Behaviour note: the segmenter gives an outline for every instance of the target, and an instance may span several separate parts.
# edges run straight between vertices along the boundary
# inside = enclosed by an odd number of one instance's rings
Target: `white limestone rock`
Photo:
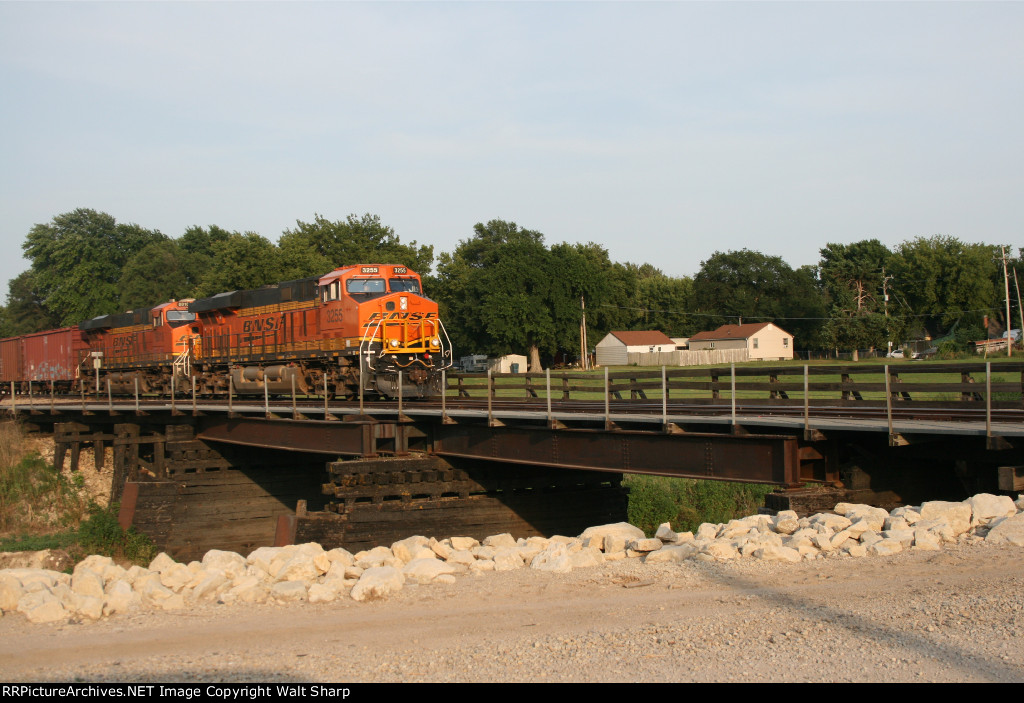
[[[843,551],[851,557],[859,558],[867,556],[868,552],[868,547],[852,541],[851,543],[844,547]]]
[[[221,599],[225,602],[233,602],[254,604],[266,602],[269,596],[269,589],[266,581],[252,574],[237,578],[233,581],[230,589],[221,595]]]
[[[768,545],[757,549],[753,552],[752,557],[765,561],[785,561],[791,563],[796,563],[800,561],[802,557],[799,551],[788,547]]]
[[[141,596],[133,590],[131,583],[124,579],[118,579],[106,585],[103,609],[103,615],[110,615],[118,613],[128,613],[142,606]]]
[[[315,583],[311,585],[308,590],[308,603],[333,602],[344,590],[344,586],[343,581],[335,579],[328,579],[323,584]]]
[[[273,584],[270,589],[270,596],[279,602],[298,602],[308,600],[308,593],[306,584],[301,581],[279,581]]]
[[[152,560],[148,568],[149,572],[155,572],[159,573],[173,566],[177,563],[165,552],[161,552]]]
[[[884,529],[885,521],[890,515],[886,510],[877,507],[861,504],[842,504],[836,505],[836,512],[839,512],[840,505],[844,507],[842,514],[853,523],[862,520],[866,521],[872,530],[878,532]]]
[[[892,510],[890,514],[891,518],[901,518],[907,522],[909,526],[914,526],[921,518],[920,512],[909,506],[900,506]]]
[[[632,550],[639,553],[647,553],[657,551],[663,547],[663,542],[657,538],[631,540],[627,545],[627,550]]]
[[[476,560],[467,570],[474,575],[478,575],[485,572],[493,572],[495,569],[495,563],[491,560],[483,559],[485,560]]]
[[[903,551],[903,545],[900,541],[892,539],[882,539],[868,546],[868,553],[873,556],[887,556],[899,553]]]
[[[14,612],[17,608],[18,601],[26,592],[19,579],[4,571],[0,571],[0,612]]]
[[[495,571],[509,571],[519,569],[525,566],[523,554],[520,547],[516,546],[500,548],[495,552],[493,560],[495,565]]]
[[[822,527],[834,533],[850,527],[854,522],[843,515],[839,515],[827,513],[818,513],[810,518],[810,525],[815,528]],[[839,504],[840,506],[845,504]]]
[[[611,553],[624,552],[626,548],[627,540],[624,536],[617,534],[608,534],[603,537],[602,551],[606,553]]]
[[[244,573],[246,565],[249,563],[248,559],[237,553],[228,551],[218,550],[210,550],[203,557],[201,564],[204,570],[209,570],[216,569],[224,573],[228,579],[232,579]]]
[[[675,543],[679,536],[671,527],[670,523],[667,522],[660,524],[654,536],[663,543]]]
[[[27,593],[19,599],[16,610],[24,614],[31,623],[47,623],[64,621],[72,617],[72,612],[63,606],[59,598],[47,589]]]
[[[587,528],[580,536],[581,540],[589,537],[594,538],[601,538],[610,535],[614,535],[621,536],[625,541],[645,538],[644,532],[638,528],[625,522],[620,522]],[[554,539],[559,536],[551,538]]]
[[[538,570],[559,573],[566,573],[572,570],[572,564],[570,560],[570,554],[566,544],[557,542],[551,544],[535,556],[530,564],[530,568]]]
[[[709,523],[702,523],[698,528],[696,535],[696,540],[705,540],[709,542],[717,538],[720,525]]]
[[[480,545],[479,541],[470,537],[451,537],[450,542],[452,549],[458,551],[468,551]]]
[[[205,601],[212,600],[218,595],[220,591],[226,588],[229,582],[227,575],[222,571],[218,569],[213,569],[203,573],[204,578],[192,588],[191,595],[192,600],[197,601]]]
[[[323,552],[332,565],[336,563],[340,563],[344,566],[349,566],[354,564],[355,562],[353,555],[348,550],[339,547]]]
[[[1024,513],[1019,513],[1011,517],[1001,518],[993,520],[988,533],[985,538],[985,542],[993,544],[1012,544],[1018,546],[1024,546]]]
[[[883,531],[882,535],[884,540],[894,540],[899,542],[904,549],[908,549],[914,544],[915,538],[915,532],[911,529],[898,529],[896,530],[891,530]]]
[[[644,563],[675,563],[684,561],[691,558],[701,551],[692,542],[679,545],[668,545],[659,550],[647,554],[643,559]],[[605,559],[610,560],[612,555],[605,554]]]
[[[254,566],[260,569],[269,575],[271,571],[271,565],[284,549],[280,547],[260,547],[250,553],[246,559],[246,566]]]
[[[448,563],[458,564],[462,564],[466,566],[471,566],[476,560],[475,556],[468,550],[453,550],[447,560]]]
[[[911,526],[909,522],[903,518],[890,515],[884,522],[883,532],[885,531],[909,529]]]
[[[497,550],[493,547],[481,545],[470,550],[474,557],[478,560],[492,560]]]
[[[508,533],[503,533],[486,537],[483,542],[483,545],[497,549],[506,548],[512,548],[517,546],[516,540]]]
[[[748,533],[752,529],[751,525],[744,520],[730,520],[728,523],[718,530],[717,537],[721,539],[732,539]]]
[[[405,580],[401,571],[391,566],[379,566],[369,568],[365,570],[352,590],[351,595],[354,600],[359,601],[382,599],[402,589]]]
[[[716,540],[707,545],[702,551],[702,553],[712,557],[717,560],[730,560],[739,558],[740,554],[734,545],[728,540],[720,539],[722,540]]]
[[[600,565],[604,562],[604,556],[602,552],[595,548],[583,548],[574,552],[570,552],[569,556],[569,560],[571,568],[583,568]]]
[[[922,551],[937,551],[941,549],[941,539],[927,530],[915,529],[913,531],[914,537],[913,548]]]
[[[423,585],[431,583],[441,574],[454,574],[456,570],[453,566],[436,558],[422,558],[411,561],[402,568],[402,574],[407,582],[411,581]]]
[[[774,531],[780,534],[791,535],[799,529],[799,519],[797,513],[791,510],[784,510],[777,513],[773,521],[773,527]]]
[[[959,535],[970,529],[971,525],[972,508],[970,504],[966,502],[930,501],[922,504],[920,513],[923,521],[943,519],[949,524],[955,534]]]
[[[309,582],[314,580],[322,573],[314,561],[315,557],[302,553],[295,553],[292,557],[280,564],[275,560],[272,570],[274,574],[274,579],[278,582]]]
[[[391,553],[405,565],[414,560],[421,557],[417,556],[422,549],[429,549],[429,540],[425,536],[417,535],[396,542],[391,545]]]
[[[81,596],[89,596],[98,598],[102,601],[104,594],[104,583],[101,575],[87,568],[80,569],[76,568],[72,576],[71,588],[73,592]]]
[[[971,525],[985,524],[995,518],[1015,516],[1017,512],[1016,506],[1010,496],[1000,496],[985,493],[976,495],[965,501],[971,506],[972,512]]]
[[[446,540],[440,541],[440,542],[433,538],[432,537],[428,545],[437,556],[442,559],[447,560],[451,554],[453,550],[451,546],[450,541]]]
[[[186,564],[176,563],[159,572],[160,583],[172,591],[179,592],[192,580],[194,575]]]
[[[354,555],[355,565],[365,569],[382,566],[387,562],[398,561],[388,547],[379,546],[369,550],[365,550],[358,552]]]
[[[98,620],[103,616],[104,608],[104,597],[99,597],[72,593],[68,598],[63,600],[62,604],[75,615],[93,620]]]

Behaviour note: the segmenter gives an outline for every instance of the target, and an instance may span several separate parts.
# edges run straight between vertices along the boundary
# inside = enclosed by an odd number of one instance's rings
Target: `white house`
[[[600,366],[627,365],[630,353],[672,352],[676,350],[676,343],[661,331],[614,331],[607,334],[596,346],[596,363]]]
[[[709,350],[746,349],[749,360],[779,360],[792,359],[794,355],[794,336],[770,322],[736,325],[724,325],[713,331],[700,332],[689,338],[689,350]]]

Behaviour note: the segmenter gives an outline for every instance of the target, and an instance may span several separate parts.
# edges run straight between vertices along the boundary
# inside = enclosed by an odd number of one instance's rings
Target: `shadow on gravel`
[[[738,590],[746,591],[746,595],[759,598],[777,607],[796,612],[812,621],[823,621],[871,640],[880,645],[888,645],[915,650],[923,657],[944,665],[949,669],[959,669],[972,676],[995,682],[1024,681],[1024,673],[1019,666],[986,658],[973,651],[944,642],[940,638],[931,639],[925,636],[890,628],[870,618],[771,589],[763,584],[734,574],[713,573],[709,569],[704,575]]]

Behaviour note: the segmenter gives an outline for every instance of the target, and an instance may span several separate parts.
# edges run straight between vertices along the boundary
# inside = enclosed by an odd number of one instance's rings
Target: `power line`
[[[703,313],[672,310],[660,310],[634,307],[618,306],[605,304],[596,307],[603,308],[633,311],[647,313],[655,313],[682,316],[700,317],[743,318],[768,321],[777,320],[811,320],[815,321],[855,319],[855,317],[830,316],[826,317],[804,317],[741,315],[721,313]],[[955,310],[938,313],[903,314],[902,317],[915,318],[921,318],[943,316],[953,314],[964,314],[999,311],[996,307],[966,310]]]

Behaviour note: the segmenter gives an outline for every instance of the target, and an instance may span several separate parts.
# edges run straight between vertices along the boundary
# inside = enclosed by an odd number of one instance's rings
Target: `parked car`
[[[887,354],[887,358],[892,358],[901,359],[906,358],[902,349],[894,349]]]

